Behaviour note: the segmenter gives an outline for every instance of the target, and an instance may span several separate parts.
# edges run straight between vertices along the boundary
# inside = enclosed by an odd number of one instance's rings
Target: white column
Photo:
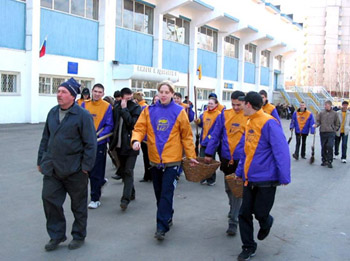
[[[261,49],[257,48],[256,56],[255,71],[255,80],[256,90],[259,91],[260,84],[261,72]]]
[[[115,51],[116,23],[116,0],[101,0],[99,3],[99,23],[98,56],[98,60],[100,63],[100,77],[96,78],[96,82],[99,82],[103,84],[105,88],[105,95],[112,95],[115,90],[114,83],[112,77],[112,70],[113,66],[112,61],[115,60]]]
[[[244,63],[245,63],[244,59],[245,55],[244,56],[245,48],[245,44],[240,41],[239,42],[239,49],[238,66],[238,90],[244,91],[243,84],[244,86]]]
[[[196,74],[198,65],[197,64],[197,41],[198,35],[197,30],[198,32],[198,27],[197,27],[191,23],[190,26],[190,47],[189,66],[189,72],[190,78],[189,83],[190,81],[189,92],[189,99],[194,102],[194,85],[196,84],[197,80],[197,76]]]
[[[29,109],[25,112],[26,114],[26,121],[32,123],[38,123],[39,121],[39,78],[39,60],[40,38],[40,1],[34,0],[27,0],[26,3],[26,70],[27,72],[24,76],[26,81],[22,81],[26,84],[22,88],[23,95],[26,97],[26,107]],[[45,59],[45,56],[40,59]]]
[[[271,94],[272,92],[273,94],[274,84],[274,71],[273,64],[275,55],[272,53],[270,53],[269,63],[268,67],[269,65],[269,90],[272,90]]]
[[[153,46],[153,67],[162,68],[163,40],[163,14],[158,13],[155,8],[154,23],[154,27]]]
[[[217,84],[216,93],[219,101],[222,101],[222,94],[224,82],[224,41],[225,35],[221,33],[219,33],[218,36],[218,40],[217,59]]]

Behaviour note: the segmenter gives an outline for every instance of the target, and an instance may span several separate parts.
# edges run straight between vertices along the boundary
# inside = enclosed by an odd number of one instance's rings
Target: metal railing
[[[296,86],[295,88],[297,92],[304,101],[307,107],[314,110],[313,112],[316,113],[320,112],[321,110],[320,106],[316,104],[316,103],[312,98],[308,97],[307,93],[302,92],[302,90],[298,87]]]

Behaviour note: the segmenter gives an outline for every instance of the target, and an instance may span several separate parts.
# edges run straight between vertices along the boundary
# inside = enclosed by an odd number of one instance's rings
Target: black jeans
[[[341,159],[346,159],[347,155],[347,149],[348,135],[344,135],[344,133],[340,133],[342,134],[338,137],[339,136],[335,136],[335,155],[339,155],[339,150],[340,142],[342,142],[342,148]]]
[[[322,150],[321,148],[322,162],[325,162],[332,163],[333,159],[333,150],[335,139],[335,133],[333,132],[320,132],[321,144]]]
[[[69,194],[71,201],[71,209],[74,215],[74,221],[71,233],[74,239],[81,240],[86,237],[87,217],[88,177],[88,175],[82,172],[78,172],[63,179],[56,176],[48,176],[44,175],[43,180],[42,198],[46,219],[46,225],[47,231],[51,239],[61,239],[65,237],[66,229],[66,222],[63,207],[67,192]]]
[[[296,141],[295,154],[297,156],[299,156],[300,144],[301,142],[301,157],[305,157],[306,155],[306,140],[308,135],[306,134],[295,133],[296,137]]]
[[[123,194],[121,200],[123,202],[129,203],[132,195],[135,195],[134,182],[134,169],[137,157],[137,155],[133,156],[123,155],[118,155],[120,162],[120,167],[122,170],[121,174],[123,181],[124,185]]]
[[[141,147],[143,155],[144,169],[144,174],[143,179],[147,181],[152,180],[152,175],[150,169],[151,168],[148,155],[148,148],[147,143],[143,142],[141,142]]]
[[[262,187],[252,186],[248,184],[248,186],[244,187],[243,194],[243,201],[240,209],[239,216],[239,222],[240,234],[243,245],[242,248],[257,249],[257,244],[254,240],[253,215],[253,213],[255,217],[259,222],[260,228],[265,229],[272,227],[272,216],[269,214],[273,206],[275,197],[276,187]]]

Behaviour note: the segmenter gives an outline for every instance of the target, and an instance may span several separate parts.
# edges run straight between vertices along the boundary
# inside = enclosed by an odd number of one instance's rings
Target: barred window
[[[249,44],[245,45],[245,60],[246,62],[255,63],[256,61],[256,46],[252,44]]]
[[[209,94],[215,92],[215,90],[213,89],[197,89],[197,99],[200,100],[208,100],[208,98]]]
[[[264,51],[262,51],[261,54],[261,66],[265,67],[269,67],[270,59],[270,51],[266,50]]]
[[[1,85],[0,94],[7,93],[17,93],[17,76],[16,74],[0,73],[1,75]]]
[[[53,95],[56,94],[61,83],[62,83],[66,81],[71,77],[64,78],[66,77],[45,76],[40,76],[39,79],[39,94],[49,95]],[[86,87],[90,89],[91,91],[92,82],[91,80],[81,79],[79,79],[75,78],[75,80],[81,84],[80,90],[81,88],[81,90]]]
[[[189,44],[189,35],[190,25],[189,21],[185,20],[185,19],[169,17],[164,15],[163,20],[163,39],[178,42],[184,44]]]
[[[225,101],[230,101],[231,100],[231,96],[232,92],[227,91],[223,91],[222,96],[222,100]]]
[[[225,56],[231,57],[234,58],[238,58],[239,50],[239,39],[232,36],[228,36],[226,37],[225,38],[225,43],[224,48]]]
[[[209,28],[205,26],[203,26],[198,28],[198,48],[199,48],[210,51],[217,52],[217,48],[218,32]]]
[[[143,92],[144,94],[144,99],[149,103],[147,104],[151,104],[153,98],[157,93],[158,92],[157,89],[158,82],[154,81],[148,81],[136,80],[132,80],[131,87],[132,91],[135,92]]]
[[[132,0],[117,0],[116,17],[116,25],[129,29],[149,34],[153,34],[153,23],[154,7],[149,5]]]
[[[95,20],[98,20],[99,0],[41,0],[41,6],[47,8],[56,10],[67,13]]]

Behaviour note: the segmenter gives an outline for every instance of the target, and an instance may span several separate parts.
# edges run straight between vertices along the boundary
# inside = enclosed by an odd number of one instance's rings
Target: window
[[[266,50],[264,51],[262,51],[261,54],[261,66],[265,67],[269,67],[270,61],[270,51]]]
[[[256,61],[256,46],[252,44],[249,44],[245,45],[245,60],[246,62],[255,63]]]
[[[143,92],[145,96],[144,95],[144,99],[149,103],[147,104],[151,104],[153,98],[157,93],[158,92],[157,89],[158,82],[152,81],[133,80],[132,79],[131,88],[133,92]]]
[[[153,34],[153,14],[154,8],[142,3],[131,0],[117,0],[116,17],[116,25],[119,26],[141,32],[151,34]]]
[[[223,101],[230,101],[231,100],[231,96],[232,92],[227,91],[223,91],[222,98]]]
[[[238,58],[239,48],[239,39],[236,38],[232,36],[229,36],[225,37],[225,43],[224,48],[225,56],[231,57],[234,58]]]
[[[218,35],[217,31],[211,29],[204,26],[199,28],[198,29],[198,48],[210,51],[217,52],[217,43]]]
[[[184,101],[185,96],[187,96],[187,94],[185,94],[185,90],[188,89],[186,87],[182,87],[176,86],[175,88],[175,92],[177,92],[181,94]]]
[[[163,19],[163,39],[178,42],[184,44],[189,44],[189,35],[190,25],[189,21],[179,18],[175,18],[164,16]]]
[[[39,94],[43,94],[52,95],[56,94],[59,87],[61,83],[67,81],[70,77],[62,77],[50,76],[40,76],[39,79]],[[75,80],[81,84],[80,90],[81,88],[81,90],[86,87],[90,89],[91,90],[92,81],[90,80],[84,79],[79,79],[75,78]]]
[[[98,20],[98,18],[99,0],[41,0],[41,6],[47,8],[48,8],[75,15],[91,19]]]
[[[208,98],[209,94],[215,92],[215,90],[213,89],[197,89],[197,99],[200,100],[208,100]]]
[[[17,85],[17,74],[7,73],[0,73],[1,77],[0,90],[0,94],[11,93],[11,94],[15,94],[18,92]]]

